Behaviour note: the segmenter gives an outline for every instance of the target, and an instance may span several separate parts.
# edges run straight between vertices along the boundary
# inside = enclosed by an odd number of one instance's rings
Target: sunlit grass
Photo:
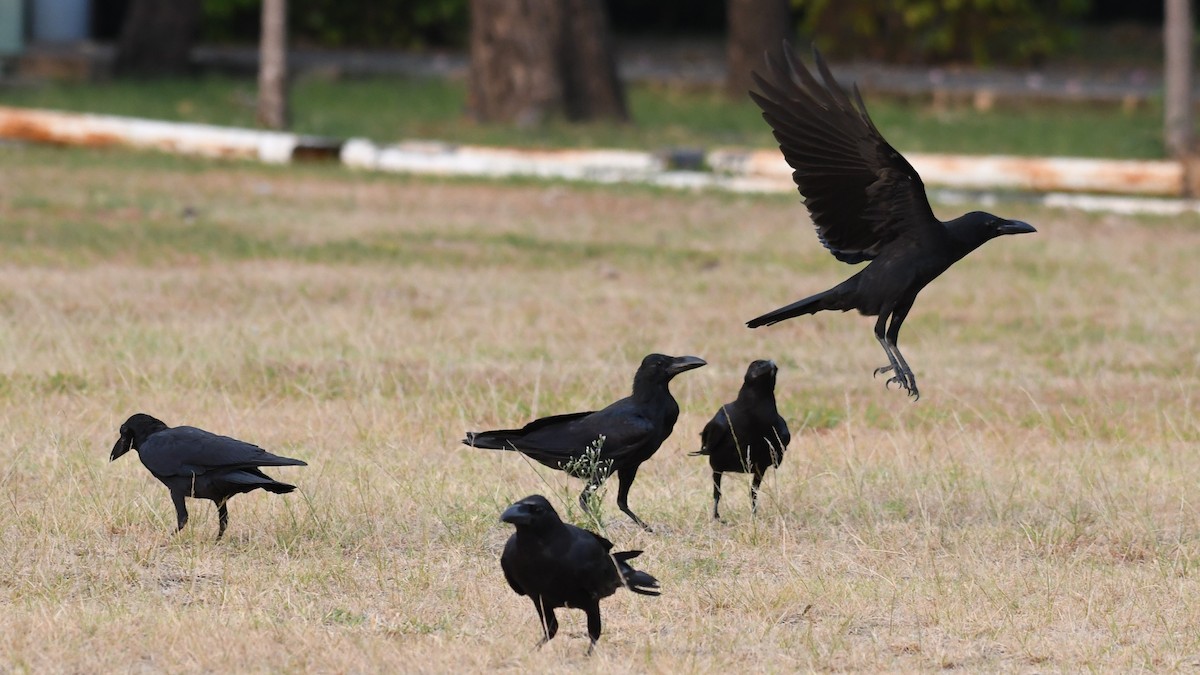
[[[289,169],[119,153],[6,146],[0,152],[0,467],[0,536],[0,666],[29,671],[655,671],[1165,670],[1188,666],[1200,652],[1197,421],[1199,296],[1194,291],[1197,218],[1137,219],[1002,205],[1004,213],[1036,224],[1039,234],[991,242],[932,284],[919,298],[902,337],[924,395],[915,405],[870,375],[884,361],[867,319],[850,313],[809,317],[751,332],[743,320],[838,281],[851,270],[821,250],[796,199],[553,184],[420,180],[313,167]],[[521,424],[536,416],[594,408],[627,393],[636,363],[649,351],[696,354],[710,362],[672,384],[683,411],[674,434],[640,472],[629,501],[657,530],[646,534],[620,515],[607,488],[605,534],[664,583],[659,599],[621,593],[604,604],[605,630],[595,657],[586,660],[583,616],[565,611],[560,637],[538,652],[535,612],[504,583],[497,557],[510,529],[496,520],[504,505],[533,492],[548,494],[565,514],[582,484],[516,456],[459,445],[464,430]],[[231,529],[219,543],[212,505],[197,501],[189,527],[176,537],[168,494],[132,456],[107,462],[120,422],[136,410],[235,436],[310,463],[273,472],[301,488],[291,495],[242,495],[230,502]],[[754,520],[745,479],[726,478],[725,525],[712,524],[709,468],[693,457],[704,422],[736,392],[747,363],[757,357],[780,363],[778,399],[795,439],[779,471],[769,471]]]

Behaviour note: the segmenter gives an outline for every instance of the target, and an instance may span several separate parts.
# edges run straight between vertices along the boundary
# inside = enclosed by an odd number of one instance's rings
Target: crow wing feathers
[[[539,419],[520,429],[475,433],[469,440],[477,447],[517,450],[546,465],[561,469],[561,464],[578,457],[602,435],[606,438],[601,448],[601,458],[620,464],[624,458],[637,455],[646,445],[661,442],[659,425],[644,415],[631,398],[625,398],[599,411],[565,414]]]
[[[160,476],[176,476],[197,475],[216,470],[245,469],[262,466],[306,466],[305,462],[272,454],[255,445],[229,437],[215,434],[193,427],[182,426],[167,429],[150,435],[141,445],[139,452],[142,463],[154,474]]]
[[[856,86],[853,90],[853,100],[839,87],[819,53],[814,48],[814,60],[822,81],[818,81],[792,54],[790,45],[784,44],[784,60],[770,53],[767,57],[769,80],[755,72],[752,77],[760,90],[749,94],[763,111],[763,117],[772,128],[786,161],[794,169],[793,178],[815,225],[819,240],[840,262],[855,263],[874,259],[889,242],[905,236],[922,236],[918,229],[937,226],[920,177],[908,161],[886,142],[869,117]]]

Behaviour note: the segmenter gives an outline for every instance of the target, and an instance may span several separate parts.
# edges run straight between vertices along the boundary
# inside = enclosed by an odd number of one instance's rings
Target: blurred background
[[[281,128],[336,137],[364,136],[385,142],[408,138],[531,146],[708,147],[715,145],[771,145],[745,93],[765,48],[790,39],[802,55],[814,44],[829,58],[838,77],[861,87],[876,122],[896,147],[920,151],[1132,158],[1191,156],[1191,57],[1194,24],[1189,1],[1055,0],[656,0],[408,0],[386,3],[304,0],[0,0],[0,104],[90,111],[220,124]],[[1181,28],[1174,43],[1164,26]]]

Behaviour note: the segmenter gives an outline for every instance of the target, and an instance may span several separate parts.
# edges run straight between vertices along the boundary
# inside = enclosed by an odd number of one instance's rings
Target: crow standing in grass
[[[632,394],[601,410],[558,415],[536,420],[519,429],[468,432],[462,443],[475,447],[518,451],[547,466],[586,480],[587,484],[579,499],[582,507],[588,510],[588,498],[613,472],[617,473],[619,483],[617,499],[618,507],[636,523],[647,530],[652,529],[629,509],[627,502],[629,491],[641,464],[651,457],[671,433],[679,414],[679,407],[667,386],[676,374],[706,365],[706,361],[694,356],[673,357],[660,354],[650,354],[644,358],[634,378]],[[598,461],[594,466],[580,459],[601,440]]]
[[[756,360],[749,365],[741,388],[735,401],[725,404],[706,425],[701,434],[701,449],[691,456],[708,456],[713,478],[713,519],[720,519],[718,507],[721,496],[722,472],[753,473],[751,492],[752,511],[756,513],[759,488],[767,468],[779,466],[791,437],[786,422],[778,413],[774,393],[778,367],[771,360]]]
[[[502,513],[501,520],[516,526],[516,530],[507,541],[501,559],[501,566],[507,581],[516,594],[531,597],[543,627],[544,637],[538,643],[538,648],[554,637],[559,627],[554,609],[563,607],[585,610],[590,640],[588,655],[601,635],[600,599],[610,596],[623,586],[638,594],[658,596],[659,582],[649,574],[633,569],[627,561],[640,555],[642,551],[611,552],[613,544],[597,534],[563,522],[545,497],[533,495],[514,503]]]
[[[920,291],[931,281],[976,248],[996,236],[1036,232],[1029,224],[975,211],[943,223],[933,215],[921,178],[905,158],[889,145],[870,120],[856,86],[852,99],[839,87],[815,47],[814,58],[821,82],[795,59],[786,41],[780,55],[767,55],[767,75],[752,74],[759,92],[750,92],[777,139],[817,231],[818,240],[840,261],[852,264],[871,261],[865,268],[835,287],[750,320],[747,325],[752,328],[826,310],[855,311],[876,317],[875,334],[890,362],[874,373],[893,372],[887,384],[896,383],[915,399],[920,397],[915,378],[897,346],[899,330]]]
[[[110,462],[133,449],[138,451],[141,462],[157,478],[169,488],[177,515],[177,531],[182,530],[189,519],[184,497],[189,497],[212,500],[217,506],[219,518],[218,540],[223,535],[228,523],[227,501],[231,496],[261,488],[281,495],[293,491],[295,486],[273,480],[257,468],[264,466],[306,466],[306,462],[269,453],[255,445],[188,426],[171,428],[152,416],[140,413],[131,416],[120,428],[120,437],[112,449]]]

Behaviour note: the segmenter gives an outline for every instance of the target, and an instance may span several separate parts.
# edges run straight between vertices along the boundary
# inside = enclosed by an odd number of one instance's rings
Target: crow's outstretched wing
[[[855,86],[852,99],[839,86],[814,47],[814,59],[821,81],[793,56],[790,46],[785,41],[781,55],[767,54],[767,74],[752,74],[759,91],[749,94],[763,111],[763,117],[772,128],[815,225],[820,242],[842,262],[855,263],[875,258],[890,241],[910,235],[921,237],[919,229],[937,226],[921,179],[910,163],[883,138],[870,118]]]

